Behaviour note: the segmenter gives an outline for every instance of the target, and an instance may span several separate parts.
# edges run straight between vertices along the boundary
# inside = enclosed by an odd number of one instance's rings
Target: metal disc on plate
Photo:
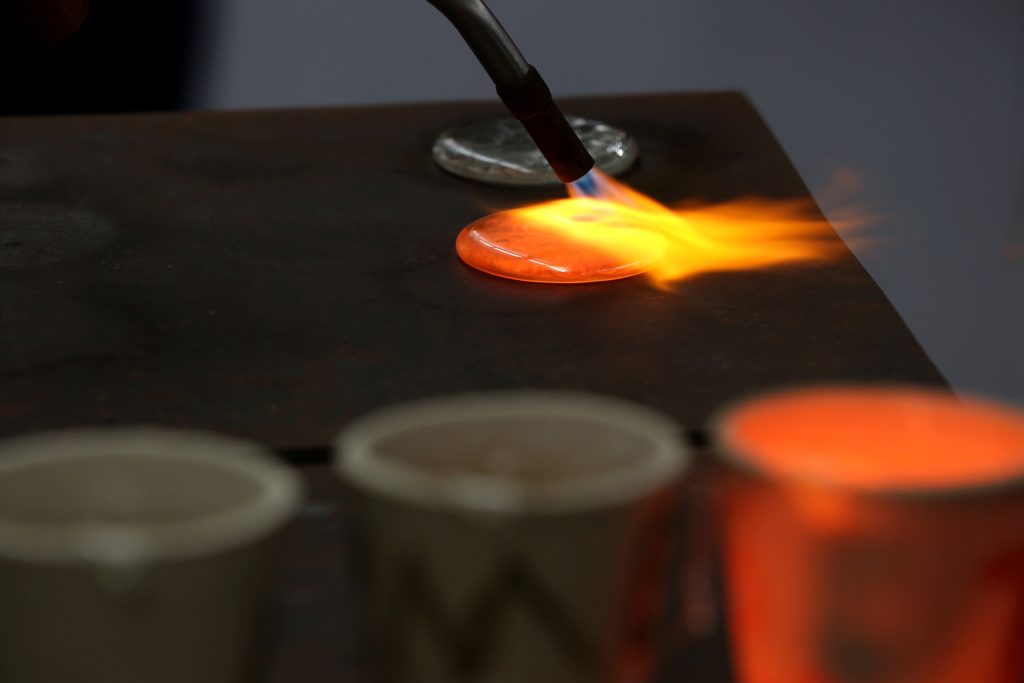
[[[490,184],[528,186],[560,184],[560,182],[521,124],[512,117],[470,124],[464,127],[448,130],[440,135],[433,146],[434,160],[446,171],[471,180]],[[624,131],[597,121],[575,117],[566,118],[594,158],[598,168],[609,175],[621,175],[633,165],[638,155],[638,146],[634,139]]]

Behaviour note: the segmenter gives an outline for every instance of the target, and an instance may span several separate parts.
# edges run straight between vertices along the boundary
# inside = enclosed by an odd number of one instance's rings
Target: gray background
[[[1024,0],[869,0],[857,2],[781,0],[773,3],[730,0],[493,0],[489,3],[528,58],[560,95],[740,88],[752,97],[829,215],[839,215],[828,199],[838,173],[861,178],[858,203],[876,215],[869,243],[854,242],[855,251],[898,308],[933,359],[958,389],[1024,399]],[[449,24],[423,0],[221,0],[213,6],[195,104],[205,108],[247,108],[493,98],[493,88]]]

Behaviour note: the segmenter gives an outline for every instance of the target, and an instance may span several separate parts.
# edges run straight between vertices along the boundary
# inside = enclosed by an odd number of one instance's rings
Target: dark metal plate
[[[454,255],[453,241],[460,228],[490,210],[557,195],[553,191],[484,187],[447,175],[433,165],[429,146],[442,128],[500,113],[494,105],[430,105],[332,110],[157,114],[0,120],[0,435],[84,423],[151,422],[213,429],[250,437],[283,449],[321,447],[352,417],[384,404],[441,393],[504,387],[549,387],[587,389],[640,400],[698,429],[723,402],[773,385],[822,380],[943,381],[877,285],[850,253],[829,264],[708,275],[685,282],[675,294],[654,290],[639,279],[591,286],[541,286],[502,281],[465,268]],[[646,155],[625,180],[659,199],[807,196],[800,178],[750,103],[738,94],[694,94],[569,101],[565,111],[607,121],[634,134]]]

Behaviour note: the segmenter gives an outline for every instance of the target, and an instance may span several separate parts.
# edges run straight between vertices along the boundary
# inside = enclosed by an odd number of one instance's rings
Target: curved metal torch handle
[[[547,87],[537,70],[530,66],[483,0],[429,0],[455,26],[481,63],[496,86],[499,95],[509,110],[524,126],[561,181],[571,183],[584,176],[594,165],[593,159],[555,104]]]
[[[528,73],[529,65],[498,20],[482,0],[427,0],[435,7],[455,26],[494,82],[497,87],[504,87],[514,85]]]

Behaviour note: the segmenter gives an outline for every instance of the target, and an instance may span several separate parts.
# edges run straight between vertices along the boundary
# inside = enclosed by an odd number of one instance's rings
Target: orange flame
[[[719,204],[683,206],[674,210],[595,171],[598,181],[598,196],[585,196],[571,189],[572,197],[503,211],[478,220],[463,230],[456,243],[457,253],[467,264],[494,275],[532,282],[580,283],[610,280],[645,273],[656,286],[666,288],[673,282],[705,272],[758,268],[780,263],[831,258],[843,248],[830,226],[810,200],[739,199]]]

